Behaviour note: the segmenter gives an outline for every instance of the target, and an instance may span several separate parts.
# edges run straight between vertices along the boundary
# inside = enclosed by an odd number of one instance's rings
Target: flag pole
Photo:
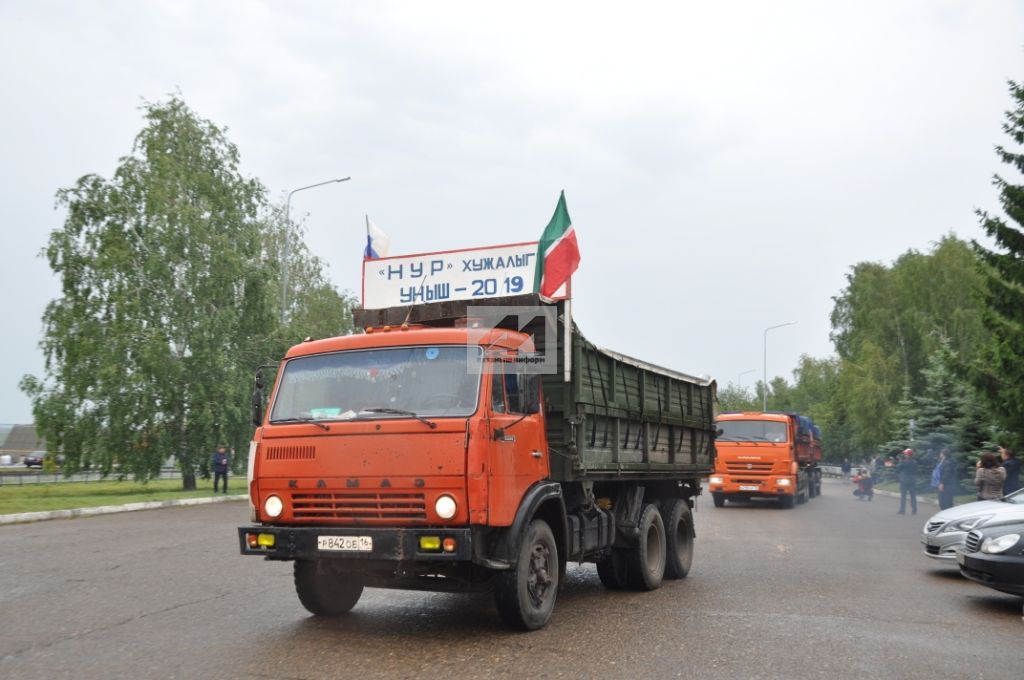
[[[572,290],[570,277],[566,285],[566,297],[564,301],[564,314],[563,312],[565,330],[564,353],[564,382],[569,383],[571,379],[572,346],[572,325],[571,304]]]

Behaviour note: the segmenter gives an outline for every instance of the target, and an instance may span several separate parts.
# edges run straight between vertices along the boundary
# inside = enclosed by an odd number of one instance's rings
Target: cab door
[[[489,411],[490,433],[490,525],[495,526],[507,526],[511,524],[524,494],[532,484],[549,476],[549,465],[543,417],[541,410],[540,376],[528,374],[514,361],[501,360],[491,363]]]

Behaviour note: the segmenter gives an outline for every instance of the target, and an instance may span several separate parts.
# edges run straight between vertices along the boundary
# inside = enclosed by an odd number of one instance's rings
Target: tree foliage
[[[980,295],[982,280],[977,264],[977,257],[969,245],[950,234],[940,240],[928,254],[910,250],[889,266],[877,263],[860,263],[851,268],[846,287],[836,299],[832,315],[832,338],[841,363],[837,397],[842,405],[842,415],[856,448],[873,449],[892,438],[892,414],[903,394],[917,395],[926,387],[925,371],[932,355],[945,344],[965,365],[974,362],[988,334],[982,322],[983,306]]]
[[[26,375],[21,386],[32,397],[35,421],[52,451],[63,453],[68,474],[85,466],[139,479],[155,477],[164,461],[173,456],[183,473],[185,488],[194,488],[196,474],[207,474],[211,448],[222,441],[242,452],[250,436],[249,395],[253,367],[281,356],[286,346],[313,332],[339,334],[351,330],[349,303],[324,281],[321,263],[296,247],[293,264],[300,273],[289,325],[278,326],[278,249],[282,228],[263,212],[266,194],[259,181],[241,176],[238,151],[221,128],[199,117],[177,96],[164,103],[143,105],[145,126],[109,180],[91,173],[58,193],[58,203],[68,209],[64,225],[52,233],[44,255],[61,281],[61,296],[48,305],[44,314],[45,379]]]
[[[1024,436],[1024,319],[1024,195],[1024,185],[1019,181],[1024,168],[1024,87],[1011,80],[1009,89],[1015,108],[1006,112],[1003,128],[1013,147],[997,146],[996,151],[1001,161],[1013,170],[1017,184],[998,174],[994,178],[1004,216],[993,215],[980,210],[981,225],[996,244],[992,250],[975,243],[975,249],[983,261],[984,290],[986,306],[983,319],[990,336],[973,364],[975,380],[989,405],[1004,427],[1011,432],[1015,445],[1019,446]]]
[[[728,384],[718,390],[717,394],[720,412],[747,411],[759,410],[760,406],[759,397],[748,389],[732,384]]]

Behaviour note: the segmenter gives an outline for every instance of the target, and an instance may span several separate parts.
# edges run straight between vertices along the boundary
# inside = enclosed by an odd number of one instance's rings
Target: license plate
[[[317,543],[319,550],[334,551],[367,552],[372,551],[373,547],[372,537],[366,536],[318,536]]]
[[[740,485],[739,488],[740,491],[759,491],[760,487],[755,485]]]

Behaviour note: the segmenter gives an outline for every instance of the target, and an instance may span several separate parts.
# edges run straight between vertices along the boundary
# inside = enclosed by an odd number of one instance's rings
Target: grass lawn
[[[8,485],[0,486],[0,514],[79,508],[173,499],[195,498],[213,496],[212,480],[197,480],[197,490],[188,492],[181,491],[182,481],[178,479],[155,480],[145,484],[132,481],[73,482],[46,484],[35,484],[20,486]],[[230,494],[245,494],[245,481],[234,478],[229,489]]]
[[[899,483],[896,481],[891,481],[878,484],[873,488],[880,490],[888,491],[899,494]],[[954,506],[977,501],[975,492],[968,494],[954,496]],[[937,501],[937,492],[933,490],[923,491],[919,490],[917,494],[919,500],[923,498],[929,498]]]

